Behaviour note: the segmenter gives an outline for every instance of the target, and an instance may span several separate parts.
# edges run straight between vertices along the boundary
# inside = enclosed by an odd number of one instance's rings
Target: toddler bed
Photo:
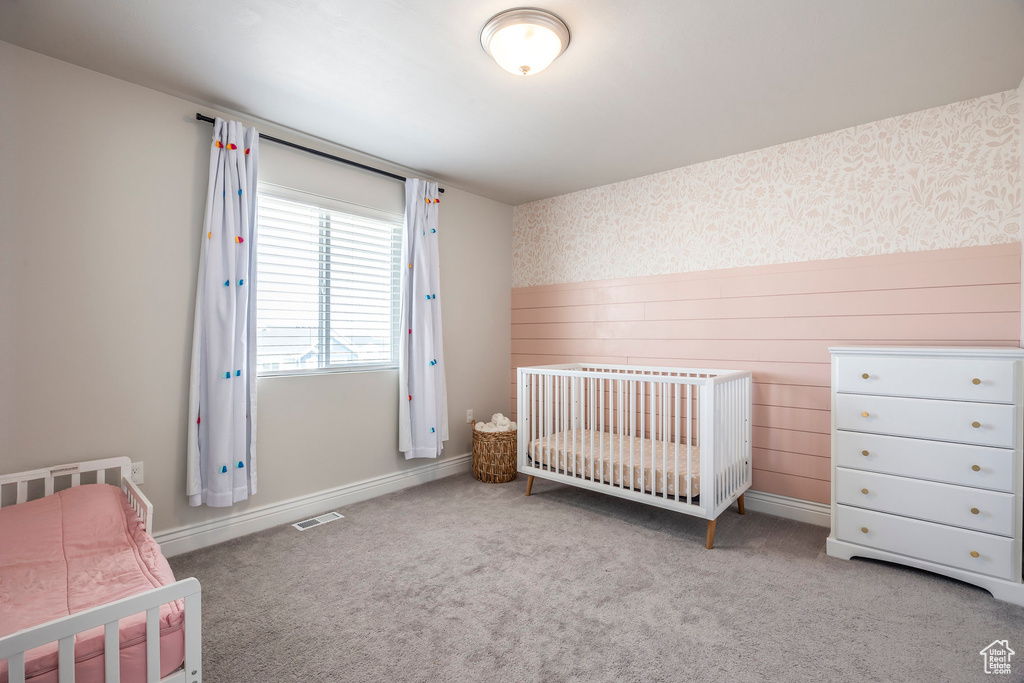
[[[194,578],[178,582],[150,533],[152,506],[129,479],[130,459],[116,458],[0,477],[0,505],[12,497],[15,504],[0,508],[0,683],[133,682],[201,682],[200,649],[200,586]],[[104,484],[110,469],[118,472],[120,487]],[[55,481],[64,476],[72,486],[54,493]],[[28,501],[33,486],[43,497]],[[83,483],[82,474],[91,479],[96,483]]]
[[[706,548],[713,548],[716,519],[733,501],[744,514],[743,494],[751,485],[751,373],[743,371],[581,364],[518,368],[517,375],[518,469],[527,475],[527,497],[537,476],[701,517],[707,520]]]

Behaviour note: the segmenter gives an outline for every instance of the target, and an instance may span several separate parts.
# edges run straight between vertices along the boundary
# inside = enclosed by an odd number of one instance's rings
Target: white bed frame
[[[528,476],[526,496],[530,496],[535,476],[696,516],[707,520],[706,548],[713,548],[716,519],[735,501],[741,514],[745,513],[743,496],[752,480],[751,434],[752,374],[746,371],[584,364],[517,368],[518,470]],[[579,428],[600,436],[589,447],[599,452],[599,462],[604,460],[606,444],[603,435],[610,433],[662,442],[662,490],[667,492],[667,466],[674,458],[675,472],[691,472],[692,446],[699,446],[699,495],[694,496],[688,485],[686,492],[656,493],[657,485],[634,484],[632,473],[627,477],[620,471],[617,484],[605,477],[591,458],[591,466],[577,469],[576,457],[566,458],[563,469],[532,460],[529,447],[536,439],[555,436],[555,448],[566,433]],[[645,458],[650,465],[652,452],[645,453],[643,448],[624,450],[620,440],[619,468],[628,460],[631,473],[635,462],[644,472]]]
[[[0,639],[0,660],[8,659],[8,683],[25,683],[25,653],[34,648],[54,642],[58,643],[58,683],[75,683],[74,641],[77,634],[100,626],[104,627],[105,683],[120,683],[119,619],[146,611],[146,683],[202,683],[201,638],[201,586],[196,578],[188,578],[177,582],[11,634]],[[110,470],[117,470],[119,481],[115,483],[125,492],[131,505],[145,525],[147,533],[152,533],[152,504],[131,480],[131,461],[126,456],[64,465],[0,476],[0,506],[4,506],[5,494],[12,484],[16,491],[14,505],[28,502],[31,489],[41,481],[43,495],[53,495],[59,480],[68,480],[71,487],[93,481],[82,481],[84,475],[98,483],[107,483]],[[184,600],[185,659],[183,667],[165,677],[160,678],[160,644],[159,611],[161,606],[177,600]]]

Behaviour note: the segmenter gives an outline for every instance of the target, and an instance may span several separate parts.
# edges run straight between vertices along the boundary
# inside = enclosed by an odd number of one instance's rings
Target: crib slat
[[[651,387],[651,415],[650,420],[651,424],[650,437],[651,483],[651,496],[657,496],[657,463],[656,458],[657,450],[657,442],[660,438],[661,429],[660,425],[663,420],[664,410],[662,405],[663,395],[661,384],[658,382],[652,382]],[[663,472],[663,477],[667,474]]]
[[[668,478],[667,457],[668,445],[666,439],[666,422],[668,415],[669,406],[666,401],[666,391],[670,391],[670,387],[662,381],[659,386],[659,440],[661,443],[663,475],[663,481],[662,496],[667,499],[668,497]]]
[[[630,440],[630,490],[634,490],[633,480],[634,478],[633,473],[637,471],[633,467],[633,445],[636,441],[637,429],[635,425],[639,420],[640,424],[640,493],[643,494],[643,443],[644,393],[647,389],[645,381],[637,382],[637,388],[640,392],[640,414],[637,413],[637,403],[636,392],[631,392],[630,396],[632,399],[630,407],[630,429],[632,438]]]
[[[724,437],[724,447],[721,451],[725,456],[726,460],[724,464],[723,490],[720,500],[724,500],[731,493],[732,481],[732,440],[733,432],[732,397],[734,382],[728,382],[725,387],[722,398],[722,403],[719,407],[722,413],[723,429],[726,433]]]
[[[740,432],[742,424],[741,408],[742,386],[741,381],[734,381],[733,402],[733,453],[732,457],[733,465],[733,480],[734,484],[733,489],[730,493],[731,496],[741,485],[741,474],[740,469],[742,454],[742,442]]]
[[[543,413],[543,422],[542,437],[546,448],[542,448],[542,464],[545,458],[550,462],[550,426],[549,415],[550,407],[549,388],[552,380],[551,376],[545,375],[543,385],[542,405]]]
[[[658,413],[657,386],[655,382],[648,382],[649,403],[649,414],[646,418],[648,423],[647,430],[641,429],[641,437],[646,438],[648,442],[645,447],[647,451],[647,459],[650,465],[650,475],[649,480],[642,490],[646,492],[646,485],[651,487],[651,495],[656,497],[656,471],[655,450],[656,428]],[[646,472],[646,466],[642,461],[642,469]],[[645,413],[641,412],[641,418],[644,419]]]
[[[681,385],[677,384],[673,386],[673,403],[674,407],[673,414],[674,452],[675,471],[676,475],[675,480],[675,499],[678,504],[680,496],[680,489],[684,480],[679,479],[679,455],[680,433],[680,399]],[[689,478],[689,472],[685,477]]]
[[[44,480],[44,494],[47,496],[54,494],[54,480],[52,476],[47,476]]]
[[[572,460],[573,467],[572,472],[573,476],[576,476],[576,470],[575,431],[574,418],[575,414],[574,409],[574,396],[573,392],[575,383],[575,378],[566,378],[567,398],[566,404],[567,416],[566,428],[571,431],[571,437],[567,433],[567,442],[571,442]]]
[[[727,490],[723,492],[723,499],[728,497],[733,492],[735,471],[734,464],[734,453],[735,420],[734,407],[735,403],[733,399],[735,392],[735,382],[728,382],[725,397],[724,411],[726,418],[726,428],[728,431],[728,436],[726,440],[727,466]]]
[[[651,474],[650,478],[651,496],[657,496],[657,483],[656,474],[657,464],[655,458],[658,420],[660,419],[661,412],[659,403],[658,386],[653,380],[650,384],[650,405],[649,428],[647,432],[647,437],[649,438],[648,453],[650,464]]]
[[[565,473],[569,474],[573,473],[569,467],[569,431],[572,427],[569,423],[569,383],[570,378],[566,377],[562,377],[562,397],[558,404],[558,407],[562,415],[562,430],[564,434],[562,437],[562,449],[565,453]]]
[[[74,635],[59,639],[58,644],[58,679],[59,683],[74,683],[75,676],[74,647]]]
[[[539,434],[539,412],[538,408],[539,392],[539,376],[535,375],[531,375],[530,388],[531,395],[530,418],[530,443],[532,447]],[[538,456],[535,448],[532,457],[532,465],[539,467]]]
[[[651,411],[649,420],[650,424],[649,437],[650,441],[649,450],[651,469],[651,496],[657,496],[657,488],[656,471],[657,467],[656,458],[656,445],[658,426],[658,422],[661,417],[661,409],[659,401],[658,384],[652,381],[650,385],[650,399]]]
[[[619,433],[620,451],[621,455],[619,463],[620,482],[619,483],[621,489],[625,484],[625,442],[626,438],[629,434],[628,426],[629,412],[629,403],[626,399],[630,397],[630,391],[627,387],[631,388],[631,384],[624,380],[620,380],[621,390],[619,398],[620,400],[617,406],[622,427]]]
[[[549,394],[546,398],[549,405],[550,415],[550,428],[547,433],[549,442],[548,463],[548,468],[557,471],[558,458],[557,439],[558,434],[557,419],[557,394],[558,378],[552,375],[549,388]],[[550,446],[553,441],[555,446]]]
[[[560,409],[559,400],[560,396],[561,376],[554,376],[553,411],[553,429],[555,445],[554,448],[555,460],[554,467],[557,472],[559,468],[561,457],[561,450],[559,449],[560,429]]]
[[[614,437],[618,442],[618,460],[614,462],[620,475],[618,485],[622,486],[622,471],[624,473],[628,434],[626,412],[625,406],[628,398],[627,382],[617,378],[614,411],[614,422],[609,427],[609,443],[611,444]],[[611,453],[610,457],[614,459],[616,453]],[[612,477],[612,484],[615,485],[613,472]]]
[[[27,479],[22,481],[18,481],[16,487],[16,504],[21,504],[27,502],[28,490],[28,483]]]
[[[535,391],[534,382],[534,375],[530,374],[525,374],[528,379],[528,389],[527,394],[529,402],[527,412],[528,420],[526,432],[528,433],[527,452],[530,457],[529,464],[536,466],[537,462],[536,455],[533,451],[534,435],[534,418],[535,414],[534,395]]]
[[[726,420],[725,424],[725,428],[728,432],[726,440],[726,449],[727,457],[726,468],[727,476],[725,477],[726,485],[726,489],[723,493],[723,499],[727,498],[732,493],[734,482],[734,426],[735,418],[733,410],[734,403],[733,398],[735,387],[735,382],[728,382],[724,398],[723,412]]]
[[[539,466],[543,466],[543,462],[545,457],[544,441],[543,440],[546,433],[546,390],[547,376],[541,376],[538,386],[538,437],[541,441],[540,446],[540,462]]]
[[[601,469],[600,476],[600,482],[604,484],[604,432],[606,419],[605,412],[605,380],[603,377],[598,380],[599,386],[598,398],[599,432],[599,460]],[[609,474],[611,469],[609,466]]]
[[[158,683],[160,678],[160,656],[159,607],[153,607],[146,610],[146,659],[147,683]]]
[[[697,397],[697,401],[696,422],[694,436],[696,440],[694,444],[700,448],[701,444],[700,440],[702,433],[701,426],[702,414],[701,405],[704,391],[703,390],[703,386],[698,385],[695,390]]]
[[[12,654],[8,659],[8,683],[25,683],[24,652]]]
[[[687,478],[687,487],[686,500],[687,504],[692,504],[692,423],[691,421],[693,385],[688,384],[686,391],[686,416],[685,427],[687,468],[686,466]]]
[[[735,455],[736,451],[735,444],[736,425],[735,406],[736,382],[733,381],[729,383],[729,391],[727,395],[728,403],[726,407],[729,417],[728,427],[729,431],[728,447],[729,449],[729,488],[724,494],[725,498],[731,495],[735,487]]]
[[[563,392],[562,409],[564,418],[563,425],[565,432],[565,449],[567,452],[567,459],[570,454],[570,432],[572,428],[571,417],[572,397],[571,399],[572,378],[568,377],[563,377]],[[567,474],[575,474],[574,469],[570,470],[568,461],[565,468]],[[574,464],[575,459],[575,455],[571,453]]]
[[[597,448],[595,442],[595,437],[597,430],[596,412],[597,408],[595,397],[595,387],[597,383],[596,379],[592,378],[589,380],[590,392],[590,397],[589,401],[590,411],[590,442],[591,448],[590,452],[591,456],[591,481],[595,481],[596,473],[595,469],[600,461],[595,462],[596,458]]]
[[[725,426],[724,419],[716,419],[723,406],[725,393],[719,385],[715,398],[714,407],[711,419],[715,421],[714,424],[716,433],[715,440],[716,446],[723,454],[727,452],[727,443],[724,437]],[[712,510],[717,506],[724,496],[725,478],[718,476],[718,473],[726,469],[728,462],[727,459],[716,468],[712,474],[713,479],[718,483],[718,490],[713,501]]]
[[[547,390],[546,401],[550,415],[550,423],[549,428],[546,432],[549,447],[548,452],[548,468],[557,470],[557,443],[553,450],[551,446],[552,442],[557,442],[556,412],[556,403],[557,397],[556,393],[557,383],[557,379],[552,375]]]
[[[104,469],[96,470],[96,483],[101,484],[105,483],[106,476],[106,472]]]
[[[564,472],[568,474],[568,463],[561,460],[562,456],[566,449],[566,441],[565,426],[563,417],[565,400],[564,397],[564,389],[565,377],[560,375],[557,378],[556,401],[556,468],[561,469],[564,467]],[[560,450],[558,442],[559,437],[562,441]]]
[[[666,403],[666,389],[669,387],[663,382],[661,385],[660,397],[661,395],[661,433],[663,464],[663,497],[668,499],[668,474],[667,461],[668,443],[665,438],[668,405]]]
[[[624,424],[620,407],[622,398],[624,394],[624,387],[620,379],[609,380],[610,389],[614,393],[609,395],[609,421],[608,432],[609,454],[609,476],[611,485],[615,486],[615,468],[622,466],[622,455],[625,442],[625,433],[622,428]],[[615,451],[613,447],[613,435],[622,437],[618,439],[618,449],[619,457],[617,461]]]
[[[538,438],[540,442],[540,460],[538,466],[543,467],[546,458],[550,457],[549,451],[547,446],[551,445],[546,440],[548,437],[548,426],[547,415],[549,399],[548,396],[548,384],[549,378],[546,376],[538,376]]]
[[[576,439],[577,418],[578,414],[576,387],[577,378],[569,378],[569,405],[571,413],[569,427],[572,431],[572,448],[573,470],[573,476],[577,476]]]
[[[544,455],[543,442],[544,427],[543,400],[543,391],[545,378],[539,374],[537,377],[536,394],[537,394],[536,417],[537,422],[535,439],[539,442],[537,446],[538,451],[535,465],[542,468]]]
[[[737,450],[736,437],[737,418],[736,413],[738,384],[734,381],[730,382],[729,403],[730,422],[729,426],[730,432],[730,488],[726,496],[731,496],[736,486],[736,454]]]
[[[104,625],[104,665],[105,671],[104,678],[106,683],[119,683],[120,679],[119,662],[119,622],[115,620]]]

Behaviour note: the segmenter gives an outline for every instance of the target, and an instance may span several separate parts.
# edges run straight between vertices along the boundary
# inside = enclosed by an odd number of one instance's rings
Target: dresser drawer
[[[1016,362],[1011,360],[978,360],[967,358],[926,358],[871,356],[843,356],[837,358],[836,391],[868,394],[958,400],[978,402],[1015,403],[1017,391]]]
[[[1013,536],[1015,524],[1015,495],[855,470],[836,468],[836,501],[840,504],[858,507],[1006,536]]]
[[[837,431],[835,438],[836,462],[838,467],[856,469],[1007,492],[1014,492],[1014,450],[844,431]]]
[[[1011,405],[974,403],[847,394],[835,394],[835,424],[837,429],[1010,448],[1016,447],[1016,407]]]
[[[1004,579],[1018,581],[1020,577],[1014,577],[1013,539],[910,519],[873,511],[836,505],[836,534],[838,539],[844,541]]]

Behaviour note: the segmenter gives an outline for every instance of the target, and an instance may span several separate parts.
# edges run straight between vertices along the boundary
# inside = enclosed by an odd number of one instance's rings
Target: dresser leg
[[[716,525],[716,520],[708,520],[707,524],[706,543],[706,549],[713,549],[714,540]]]
[[[744,494],[741,494],[737,500],[738,507],[738,511],[740,515],[745,515],[745,507]]]
[[[532,486],[534,482],[534,475],[528,475],[526,492],[525,496],[531,496]]]

